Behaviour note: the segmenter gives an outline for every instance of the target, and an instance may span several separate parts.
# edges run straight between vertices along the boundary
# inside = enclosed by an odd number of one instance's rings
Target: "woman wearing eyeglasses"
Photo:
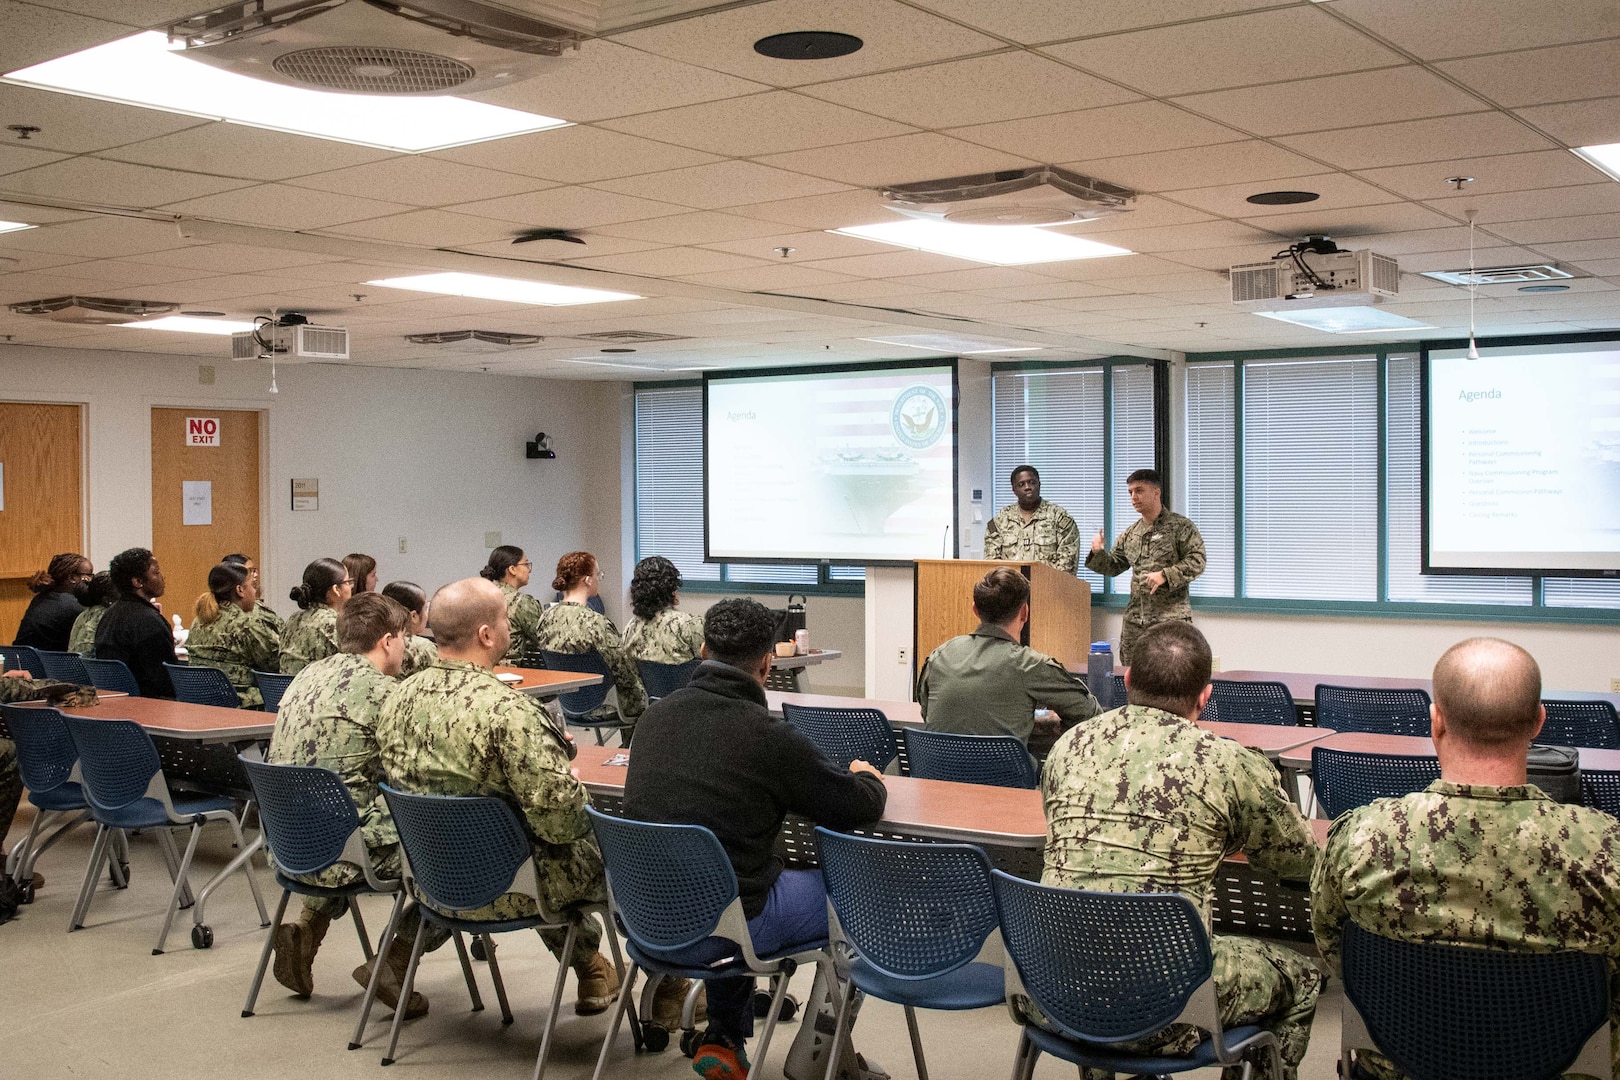
[[[271,628],[278,638],[284,629],[284,621],[265,600],[258,567],[252,557],[239,553],[233,553],[222,556],[221,563],[238,565],[247,571],[254,587],[259,593],[259,598],[251,613]],[[199,597],[199,605],[203,604],[203,600]]]
[[[526,656],[537,654],[540,650],[538,631],[542,610],[540,602],[532,596],[521,592],[529,583],[533,564],[520,547],[504,545],[492,549],[487,564],[479,572],[482,577],[497,584],[506,600],[512,641],[503,662],[516,665]]]
[[[84,608],[80,597],[94,573],[91,561],[78,553],[63,553],[53,557],[46,569],[35,574],[28,582],[28,587],[34,594],[21,621],[13,644],[51,651],[66,651],[74,623]]]
[[[331,558],[322,558],[310,563],[305,569],[302,581],[290,591],[289,596],[301,609],[287,620],[281,636],[281,674],[295,674],[314,661],[336,654],[339,650],[337,638],[337,612],[352,594],[354,582],[348,575],[343,563]]]

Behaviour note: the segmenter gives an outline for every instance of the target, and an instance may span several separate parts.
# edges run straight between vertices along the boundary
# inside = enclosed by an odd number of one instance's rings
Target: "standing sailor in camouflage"
[[[380,593],[401,604],[409,614],[409,623],[404,664],[398,678],[404,679],[433,665],[438,656],[434,642],[425,636],[428,630],[428,602],[424,590],[413,582],[395,581],[383,587]]]
[[[1192,621],[1188,586],[1206,569],[1205,545],[1197,528],[1191,521],[1163,506],[1161,479],[1155,469],[1137,469],[1126,478],[1132,505],[1142,516],[1119,536],[1111,552],[1106,549],[1102,529],[1095,534],[1085,566],[1108,578],[1132,569],[1131,595],[1123,618],[1120,641],[1121,664],[1130,665],[1135,643],[1148,627],[1167,620]]]
[[[372,868],[378,878],[399,879],[401,872],[397,833],[377,783],[382,775],[381,751],[376,732],[378,716],[404,661],[407,614],[399,604],[374,592],[348,599],[337,619],[341,652],[311,663],[296,676],[283,696],[267,758],[271,763],[322,767],[341,776],[355,804]],[[275,930],[275,979],[301,997],[313,993],[313,960],[332,920],[346,914],[346,900],[306,896],[298,921],[281,923]],[[378,985],[378,998],[395,1008],[420,919],[414,903],[408,906],[383,956],[384,970]],[[339,863],[317,874],[299,876],[310,884],[339,887],[361,880],[364,872],[352,863]],[[427,1013],[427,1000],[413,991],[406,1013],[408,1019]],[[362,963],[352,976],[362,987],[368,985],[372,968]],[[437,948],[449,935],[433,927],[428,947]]]
[[[538,629],[543,607],[536,598],[520,591],[529,585],[533,565],[522,549],[511,545],[502,545],[493,549],[485,567],[479,571],[481,577],[498,585],[505,601],[511,633],[511,643],[502,663],[521,666],[521,661],[540,652]]]
[[[1400,798],[1380,799],[1342,815],[1333,826],[1312,883],[1312,925],[1324,962],[1339,974],[1344,920],[1376,934],[1408,942],[1441,942],[1533,952],[1578,951],[1607,956],[1612,973],[1620,963],[1620,821],[1597,810],[1557,803],[1527,780],[1526,755],[1545,718],[1539,667],[1525,650],[1500,639],[1474,638],[1455,645],[1442,656],[1433,673],[1432,736],[1443,777],[1423,791]],[[1384,1057],[1367,1051],[1356,1058],[1356,1071],[1382,1079],[1402,1075]],[[1616,1080],[1620,1080],[1620,995],[1611,994],[1611,1034]]]
[[[310,563],[305,569],[302,581],[290,591],[289,595],[301,609],[286,621],[281,637],[281,674],[297,674],[308,664],[338,652],[337,612],[353,593],[354,582],[341,562],[326,557]]]
[[[683,583],[679,572],[672,562],[662,556],[652,556],[640,561],[635,568],[629,589],[633,616],[623,632],[622,645],[632,661],[642,660],[671,665],[683,664],[699,657],[703,642],[703,617],[678,610],[678,591]]]
[[[261,709],[263,702],[253,671],[275,672],[280,668],[280,640],[266,622],[252,614],[258,595],[255,580],[242,565],[221,563],[210,570],[208,578],[209,592],[198,600],[196,617],[187,637],[187,649],[191,665],[211,667],[222,671],[230,681],[243,709]]]
[[[397,685],[383,709],[378,728],[384,772],[398,789],[419,794],[496,796],[512,804],[522,814],[535,846],[534,865],[545,908],[558,916],[579,904],[606,901],[602,860],[591,836],[585,787],[569,771],[574,748],[567,735],[535,701],[500,682],[491,669],[508,650],[510,639],[504,598],[494,583],[468,578],[441,588],[432,600],[431,622],[441,656],[434,666]],[[619,986],[618,973],[598,949],[602,930],[594,917],[579,916],[573,956],[559,958],[573,967],[580,981],[575,1012],[584,1016],[606,1010]],[[533,900],[510,893],[480,912],[455,914],[470,918],[510,919],[534,913]],[[560,954],[566,936],[562,930],[538,931],[554,954]]]
[[[1260,754],[1198,728],[1195,722],[1210,694],[1211,654],[1203,635],[1187,622],[1171,621],[1146,630],[1138,640],[1138,655],[1127,675],[1131,704],[1075,727],[1059,739],[1044,767],[1042,789],[1048,828],[1043,884],[1107,892],[1180,893],[1199,907],[1208,925],[1214,880],[1224,857],[1242,850],[1252,863],[1287,881],[1305,882],[1315,865],[1316,849],[1309,827],[1283,791],[1277,770]],[[1289,948],[1248,938],[1212,935],[1216,992],[1223,1025],[1257,1024],[1277,1034],[1286,1080],[1294,1080],[1306,1050],[1322,977],[1309,959]],[[1199,1042],[1194,1029],[1178,1025],[1131,1046],[1182,1054]]]
[[[1076,573],[1079,548],[1079,529],[1070,515],[1056,504],[1042,499],[1039,473],[1033,465],[1021,465],[1011,473],[1011,482],[1017,501],[999,511],[985,527],[983,555],[986,560],[1029,561],[1043,562],[1069,574]]]
[[[579,551],[566,554],[559,560],[552,587],[564,595],[562,601],[543,612],[539,626],[539,645],[542,650],[577,655],[595,649],[610,669],[617,703],[611,698],[589,716],[593,720],[622,721],[621,746],[631,745],[635,721],[646,708],[646,696],[633,657],[625,650],[618,630],[608,618],[587,606],[590,599],[599,595],[600,569],[591,553]]]

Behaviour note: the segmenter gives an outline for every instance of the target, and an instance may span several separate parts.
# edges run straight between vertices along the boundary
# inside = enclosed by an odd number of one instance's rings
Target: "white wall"
[[[200,385],[197,358],[0,345],[0,399],[87,402],[89,554],[99,568],[121,549],[151,543],[150,409],[157,406],[263,409],[269,418],[262,566],[269,601],[285,613],[293,608],[286,594],[311,559],[362,550],[377,557],[381,582],[404,577],[431,589],[476,572],[488,555],[483,535],[490,530],[525,549],[535,562],[534,593],[545,598],[556,556],[577,548],[593,550],[607,567],[621,562],[619,489],[618,384],[535,379],[341,365],[282,365],[278,372],[279,395],[268,394],[269,370],[257,364],[210,360],[217,373],[215,385]],[[288,481],[293,477],[320,478],[320,510],[291,512]],[[527,460],[522,443],[542,430],[553,436],[557,460]],[[622,588],[606,598],[611,614],[622,614]],[[398,537],[407,537],[408,553],[397,553]]]

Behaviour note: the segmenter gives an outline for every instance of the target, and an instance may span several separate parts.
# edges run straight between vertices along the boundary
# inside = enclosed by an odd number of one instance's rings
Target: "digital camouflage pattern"
[[[633,658],[624,647],[619,632],[610,619],[581,604],[564,602],[543,611],[539,625],[539,647],[544,650],[569,654],[582,654],[593,648],[597,650],[611,671],[617,696],[617,714],[627,721],[640,717],[646,706],[646,696]],[[610,719],[615,715],[614,705],[605,703],[592,717]]]
[[[232,602],[219,606],[219,616],[209,624],[195,619],[185,642],[190,664],[218,669],[226,675],[236,692],[242,709],[262,709],[263,700],[253,675],[254,670],[273,672],[280,670],[280,640],[267,623]]]
[[[279,638],[284,628],[284,620],[261,598],[256,603],[251,613],[256,618],[264,622]]]
[[[643,660],[666,664],[683,664],[699,656],[703,641],[703,618],[670,606],[646,621],[638,616],[631,619],[623,633],[622,644],[632,661]]]
[[[441,657],[432,667],[397,685],[383,707],[377,730],[384,772],[400,790],[424,794],[497,796],[513,804],[525,820],[534,848],[534,862],[542,902],[555,915],[577,904],[606,902],[603,866],[585,810],[590,800],[585,788],[570,772],[572,745],[548,714],[532,699],[500,682],[488,668]],[[453,913],[465,918],[502,919],[535,913],[532,900],[509,893],[484,910]],[[597,951],[602,931],[594,918],[581,919],[572,963],[584,963]],[[541,936],[555,953],[562,949],[563,931],[541,931]]]
[[[516,664],[524,656],[538,653],[542,647],[539,642],[539,627],[542,615],[542,604],[534,597],[521,592],[504,582],[496,582],[505,597],[511,633],[511,643],[503,662],[507,664]]]
[[[1024,520],[1023,513],[1016,502],[1000,510],[985,527],[983,555],[985,560],[1039,561],[1071,574],[1076,573],[1079,553],[1079,531],[1074,519],[1059,505],[1043,499],[1029,521]]]
[[[1207,557],[1201,534],[1191,520],[1165,508],[1151,524],[1139,519],[1121,534],[1111,550],[1089,552],[1085,565],[1094,572],[1111,577],[1132,570],[1131,593],[1123,619],[1120,643],[1121,663],[1128,666],[1134,642],[1144,629],[1164,620],[1192,621],[1189,586],[1206,569]],[[1145,581],[1145,574],[1162,570],[1166,581],[1155,593]]]
[[[1056,660],[1021,644],[1001,627],[983,623],[974,632],[947,640],[929,656],[918,679],[917,698],[928,730],[974,735],[1010,735],[1029,745],[1034,724],[1033,713],[1038,707],[1053,710],[1063,728],[1098,715],[1101,707],[1087,689]],[[1057,736],[1057,730],[1042,733],[1047,744]]]
[[[84,609],[76,618],[71,629],[68,650],[86,657],[93,657],[96,630],[102,618],[109,609],[110,605],[98,605]]]
[[[1333,975],[1341,972],[1342,925],[1346,917],[1375,934],[1411,942],[1441,941],[1535,952],[1572,951],[1599,953],[1620,966],[1620,821],[1596,810],[1557,803],[1533,785],[1503,787],[1459,784],[1441,779],[1422,792],[1395,799],[1382,799],[1344,814],[1334,823],[1312,883],[1312,925],[1323,959]],[[1620,993],[1620,979],[1610,993],[1615,1080],[1620,1080]],[[1377,1077],[1402,1075],[1380,1056],[1366,1054],[1357,1063]]]
[[[280,648],[280,673],[285,674],[296,674],[309,664],[338,652],[336,610],[326,605],[322,604],[308,609],[302,609],[287,620],[281,633]]]
[[[1209,921],[1214,880],[1224,857],[1242,850],[1252,864],[1289,881],[1309,880],[1318,853],[1309,827],[1282,789],[1277,770],[1263,756],[1203,730],[1186,719],[1158,709],[1127,705],[1074,728],[1059,739],[1043,768],[1042,789],[1048,831],[1043,884],[1107,892],[1179,893],[1192,901]],[[1322,978],[1310,959],[1286,947],[1244,938],[1212,935],[1215,983],[1223,1024],[1258,1023],[1277,1034],[1286,1077],[1292,1080],[1305,1053]],[[1175,1027],[1138,1044],[1138,1048],[1185,1052],[1198,1042],[1193,1028]]]
[[[410,635],[406,641],[406,651],[399,679],[406,678],[433,665],[438,660],[438,652],[434,642],[422,636]]]

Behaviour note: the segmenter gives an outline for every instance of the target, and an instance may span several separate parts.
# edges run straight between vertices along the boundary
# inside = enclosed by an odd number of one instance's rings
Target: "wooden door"
[[[241,552],[260,560],[260,412],[199,408],[153,408],[152,413],[152,549],[163,568],[168,583],[162,607],[166,615],[179,614],[189,627],[197,597],[206,590],[207,574],[225,553]],[[208,524],[186,524],[184,492],[188,483],[208,483]],[[190,426],[192,421],[212,421],[216,427],[200,424],[195,432]]]
[[[82,405],[72,404],[0,403],[0,642],[11,643],[31,597],[26,579],[44,568],[56,553],[85,551],[83,519]]]

